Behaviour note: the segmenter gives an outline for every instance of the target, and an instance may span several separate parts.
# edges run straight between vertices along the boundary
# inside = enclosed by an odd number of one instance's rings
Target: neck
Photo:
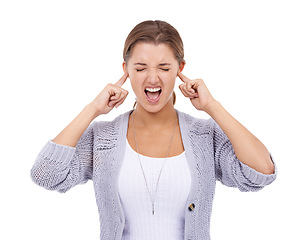
[[[133,112],[132,114],[134,114],[134,118],[136,118],[136,121],[139,126],[143,126],[156,127],[163,126],[167,124],[172,124],[175,120],[177,116],[176,110],[175,109],[173,105],[168,103],[165,107],[163,107],[160,111],[155,113],[146,111],[140,104],[137,104],[136,108]]]

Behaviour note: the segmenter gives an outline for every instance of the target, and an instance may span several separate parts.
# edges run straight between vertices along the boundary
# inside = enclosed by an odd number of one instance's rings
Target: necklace
[[[177,121],[177,119],[176,117],[174,128],[171,139],[169,147],[164,161],[160,172],[158,178],[156,188],[154,195],[154,198],[152,199],[151,193],[150,193],[147,182],[146,177],[144,173],[140,158],[136,136],[134,125],[133,113],[132,116],[132,123],[134,135],[136,147],[138,158],[145,181],[147,189],[149,193],[152,206],[152,215],[154,215],[155,211],[154,206],[157,189],[161,173],[163,169],[165,163],[167,159],[173,140],[175,130]]]

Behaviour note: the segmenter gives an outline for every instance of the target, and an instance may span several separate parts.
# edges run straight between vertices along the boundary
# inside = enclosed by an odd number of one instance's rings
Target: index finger
[[[126,73],[120,78],[121,79],[114,84],[115,85],[121,87],[125,82],[129,75],[130,74]]]
[[[185,83],[190,81],[192,80],[188,78],[179,71],[178,72],[178,77]]]

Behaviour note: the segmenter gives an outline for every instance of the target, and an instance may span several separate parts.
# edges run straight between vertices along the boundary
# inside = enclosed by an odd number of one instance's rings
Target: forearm
[[[266,174],[270,174],[274,173],[274,166],[269,153],[267,149],[259,139],[258,139],[249,131],[232,116],[228,113],[220,103],[214,100],[207,105],[206,111],[216,122],[224,132],[227,136],[231,143],[234,149],[236,155],[239,160],[257,171]]]
[[[97,116],[96,111],[92,104],[88,104],[78,115],[75,119],[56,136],[52,141],[55,143],[62,145],[73,147],[75,147],[78,141],[90,124],[96,117]]]

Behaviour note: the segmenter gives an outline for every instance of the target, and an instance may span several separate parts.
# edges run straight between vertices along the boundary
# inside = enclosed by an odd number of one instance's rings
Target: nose
[[[159,81],[159,77],[157,69],[150,69],[148,72],[148,82],[152,85],[156,85]]]

